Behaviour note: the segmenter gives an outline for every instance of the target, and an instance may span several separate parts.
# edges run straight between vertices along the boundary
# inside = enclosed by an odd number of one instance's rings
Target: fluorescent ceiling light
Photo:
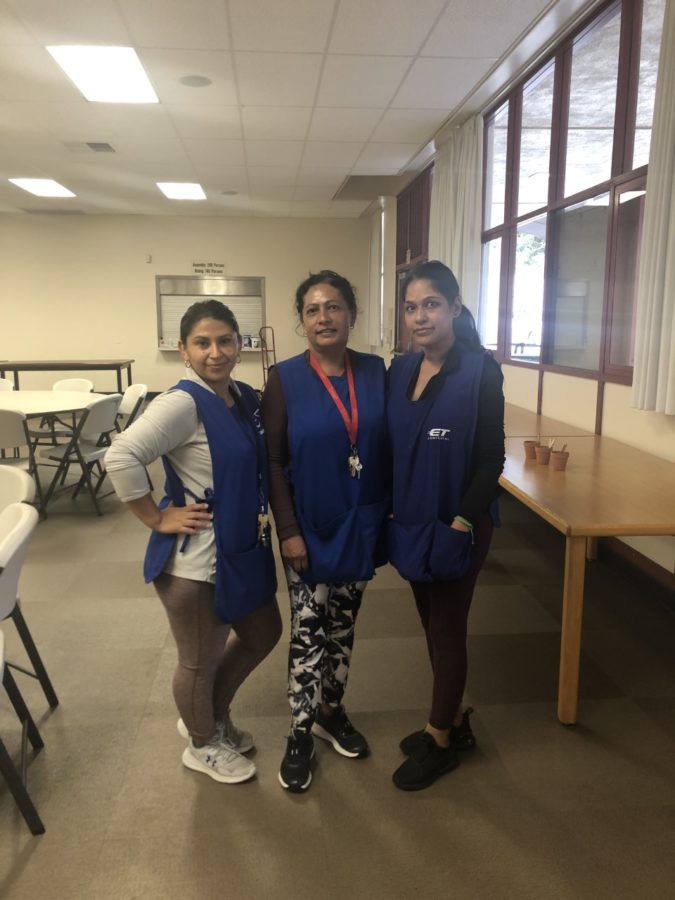
[[[18,187],[36,196],[45,197],[72,197],[76,196],[75,194],[57,182],[51,179],[27,178],[17,178],[8,180]]]
[[[155,103],[159,101],[134,49],[126,47],[92,46],[47,46],[47,50],[85,97],[88,101],[115,103]]]
[[[181,200],[205,200],[206,196],[200,184],[194,183],[157,182],[157,186],[167,198]]]

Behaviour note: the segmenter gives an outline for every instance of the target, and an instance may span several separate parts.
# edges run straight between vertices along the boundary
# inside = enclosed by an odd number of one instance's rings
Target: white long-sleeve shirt
[[[150,488],[145,468],[163,455],[167,457],[184,486],[200,498],[204,497],[206,488],[213,488],[212,460],[204,426],[199,419],[194,401],[188,393],[178,390],[160,394],[132,426],[117,437],[105,456],[105,465],[116,493],[124,503],[149,494]],[[178,552],[185,536],[178,535],[173,553],[164,571],[177,576],[194,580],[215,582],[215,545],[213,529],[209,528],[201,533],[192,535],[184,552]],[[183,377],[199,384],[208,390],[213,390],[191,369],[187,369]],[[187,494],[186,503],[196,502]]]

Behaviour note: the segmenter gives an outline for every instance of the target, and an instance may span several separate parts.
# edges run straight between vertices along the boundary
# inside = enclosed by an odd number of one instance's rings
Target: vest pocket
[[[226,623],[235,622],[268,603],[273,599],[277,585],[274,559],[271,547],[256,546],[250,550],[238,553],[218,553],[216,569],[215,610],[218,617]]]
[[[472,557],[472,537],[471,532],[464,532],[453,528],[438,519],[434,525],[431,547],[429,555],[429,569],[433,579],[443,581],[457,580],[465,576],[471,567]]]
[[[404,524],[394,519],[389,519],[387,525],[387,542],[390,561],[402,577],[409,581],[420,582],[427,582],[432,580],[428,567],[429,547],[433,530],[433,523]]]
[[[300,524],[308,550],[310,568],[306,580],[321,583],[332,583],[368,580],[373,577],[378,547],[388,501],[379,502],[353,508],[320,526],[315,526],[300,517]],[[382,564],[378,557],[377,564]]]

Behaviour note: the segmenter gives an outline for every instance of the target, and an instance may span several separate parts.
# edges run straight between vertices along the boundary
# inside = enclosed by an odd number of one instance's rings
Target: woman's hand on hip
[[[302,537],[297,535],[281,540],[280,549],[283,560],[297,572],[302,572],[308,568],[308,558],[306,545]]]
[[[213,516],[206,503],[194,503],[183,507],[169,506],[160,511],[160,517],[152,529],[162,533],[183,534],[196,534],[212,527]]]

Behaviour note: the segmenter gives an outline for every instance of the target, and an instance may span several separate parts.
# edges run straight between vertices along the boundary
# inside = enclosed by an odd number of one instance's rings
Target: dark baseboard
[[[669,592],[671,596],[671,605],[675,606],[675,573],[670,572],[627,544],[615,537],[600,538],[599,542],[602,551],[620,559],[639,569],[646,575],[655,581]]]

